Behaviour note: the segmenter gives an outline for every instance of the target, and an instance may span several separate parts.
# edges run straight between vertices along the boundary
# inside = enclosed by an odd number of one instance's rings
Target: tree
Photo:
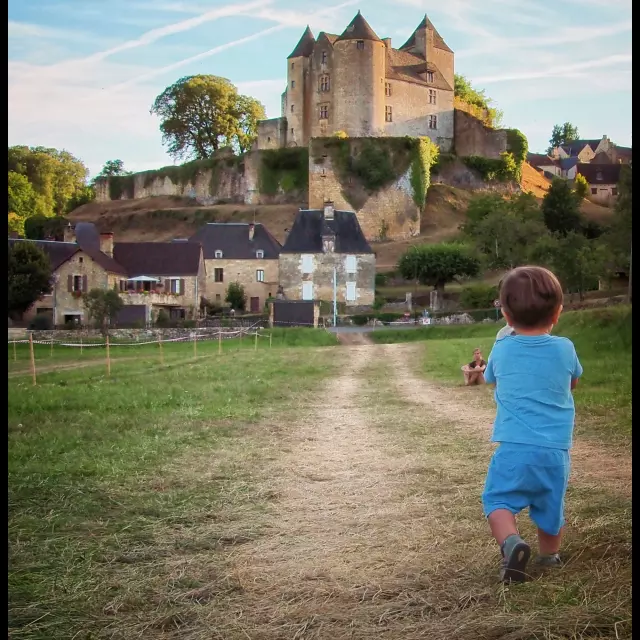
[[[104,289],[94,288],[83,296],[84,305],[87,309],[89,316],[94,322],[97,328],[106,334],[108,325],[117,315],[124,305],[119,293],[114,289]]]
[[[59,241],[64,240],[64,229],[69,223],[67,218],[60,216],[49,217],[40,215],[29,217],[25,222],[24,227],[24,233],[26,238],[34,240],[42,240],[50,238]]]
[[[51,291],[51,271],[49,257],[34,243],[23,241],[13,242],[9,248],[8,263],[8,315],[13,318],[18,319],[40,298]]]
[[[582,217],[579,208],[579,201],[572,189],[568,181],[561,178],[554,178],[547,194],[545,194],[541,207],[546,227],[551,231],[564,235],[572,231],[579,232],[582,227]]]
[[[473,87],[468,79],[464,76],[459,74],[454,74],[454,95],[460,100],[473,107],[482,120],[491,127],[499,127],[503,116],[503,112],[491,106],[493,100],[487,97],[484,90],[478,90]]]
[[[614,208],[611,224],[609,229],[602,238],[609,250],[611,271],[630,268],[631,254],[632,222],[632,165],[622,165],[618,185],[618,196]]]
[[[42,200],[34,190],[32,185],[26,177],[13,171],[8,171],[8,224],[9,230],[24,235],[24,224],[27,219],[43,211],[43,204]]]
[[[589,190],[589,183],[583,175],[578,173],[575,178],[574,183],[574,190],[577,197],[581,200],[587,197]]]
[[[231,282],[227,288],[225,300],[232,308],[238,311],[244,311],[246,306],[246,297],[244,287],[237,282]]]
[[[164,144],[168,145],[168,151],[174,158],[191,159],[205,159],[211,157],[214,152],[225,146],[230,146],[240,151],[245,151],[250,147],[257,134],[257,121],[266,117],[263,105],[252,98],[238,94],[236,87],[227,79],[211,75],[196,75],[182,78],[158,95],[151,108],[151,112],[160,118]]]
[[[124,169],[124,165],[123,160],[117,159],[107,161],[100,172],[96,177],[95,180],[107,178],[116,176],[131,175],[131,172]]]
[[[472,277],[478,274],[480,267],[480,262],[469,250],[466,246],[458,243],[442,243],[433,245],[414,246],[402,255],[398,263],[398,269],[403,278],[407,280],[417,280],[421,283],[433,286],[437,291],[444,291],[445,284],[459,277]]]
[[[554,125],[551,136],[549,141],[550,145],[547,151],[549,153],[555,148],[563,144],[567,144],[571,142],[579,139],[579,135],[577,127],[566,121],[563,125]]]

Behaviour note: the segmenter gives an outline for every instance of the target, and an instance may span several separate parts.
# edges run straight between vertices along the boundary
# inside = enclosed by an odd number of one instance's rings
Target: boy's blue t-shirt
[[[538,336],[526,336],[516,334],[497,340],[490,354],[484,376],[487,383],[496,384],[495,395],[497,410],[491,441],[525,444],[561,449],[571,448],[575,414],[575,407],[570,386],[571,380],[579,378],[584,373],[573,344],[569,339],[546,334]]]

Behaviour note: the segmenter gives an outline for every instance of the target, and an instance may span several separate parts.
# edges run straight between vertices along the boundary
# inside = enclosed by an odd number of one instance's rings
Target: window
[[[267,139],[267,142],[270,142],[271,140],[271,139],[269,136]]]
[[[303,282],[302,289],[302,300],[313,300],[313,282]]]
[[[357,261],[356,256],[348,255],[346,258],[346,269],[347,273],[356,273],[357,267]]]
[[[120,280],[119,283],[119,289],[122,293],[123,292],[127,291],[128,287],[128,285],[127,280]]]
[[[602,181],[603,177],[602,178],[602,173],[598,171],[596,174],[596,180],[598,181]]]
[[[294,89],[295,87],[295,80],[292,80],[291,83],[291,88]]]
[[[81,255],[79,258],[79,263],[82,264],[83,262],[83,258]]]
[[[215,298],[216,302],[220,302],[221,300],[221,294],[215,294]]]
[[[306,254],[302,256],[302,273],[313,273],[313,255]]]
[[[429,104],[436,104],[436,90],[432,89],[430,89],[429,92]]]
[[[437,129],[437,117],[436,115],[433,115],[429,116],[429,129],[433,129],[433,130]]]
[[[612,196],[617,196],[618,194],[618,189],[614,187],[612,189]]]
[[[223,282],[223,275],[224,271],[223,268],[215,268],[214,271],[214,281],[218,283],[219,283]]]
[[[183,293],[182,288],[182,281],[179,279],[171,279],[170,282],[170,293],[174,294],[178,294],[178,295]]]
[[[291,69],[293,70],[295,68],[295,64],[293,61],[291,64]]]
[[[591,188],[591,192],[593,195],[597,194],[597,188]]]
[[[391,84],[387,82],[385,84],[385,94],[386,96],[390,96],[392,95]]]
[[[264,276],[265,278],[264,271],[265,270],[260,269],[256,271],[256,281],[259,282],[264,282]]]
[[[262,250],[257,250],[256,253],[256,258],[259,259],[263,259],[264,257],[264,251]]]
[[[356,299],[356,283],[354,282],[347,282],[346,289],[346,300],[349,301],[355,301]]]
[[[434,73],[430,71],[427,71],[426,76],[427,82],[432,83],[434,80]]]
[[[327,60],[327,53],[326,51],[322,51],[321,56],[321,62],[322,64],[326,64]]]
[[[388,122],[392,122],[392,107],[387,105],[386,107],[385,105],[385,121]]]
[[[320,91],[323,92],[328,92],[330,89],[330,79],[328,75],[322,75],[320,78]]]
[[[320,113],[319,115],[320,119],[328,119],[328,115],[329,109],[328,105],[321,105],[320,108]]]
[[[357,45],[357,49],[362,50],[364,50],[364,40],[358,40],[356,44]]]
[[[294,128],[291,128],[291,134],[293,137],[294,133]]]
[[[82,292],[83,290],[83,277],[80,275],[75,275],[73,276],[72,285],[72,291],[76,292]]]
[[[223,256],[223,252],[220,250],[216,250],[214,254],[215,258],[222,258]]]
[[[293,114],[294,110],[294,106],[292,103],[291,107],[291,111]]]

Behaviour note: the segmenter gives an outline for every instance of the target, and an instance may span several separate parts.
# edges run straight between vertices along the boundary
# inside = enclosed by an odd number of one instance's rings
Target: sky
[[[582,138],[597,139],[606,134],[616,144],[631,147],[631,0],[396,0],[392,3],[381,0],[70,0],[8,0],[8,144],[64,148],[83,161],[94,176],[108,160],[121,159],[129,171],[143,171],[175,163],[163,146],[158,119],[148,112],[156,96],[181,77],[202,73],[227,77],[244,94],[253,96],[264,103],[268,117],[280,116],[280,96],[286,85],[286,61],[308,23],[316,36],[319,31],[341,34],[359,9],[380,38],[391,37],[394,48],[401,46],[426,14],[455,54],[455,69],[493,100],[494,105],[504,112],[503,126],[519,128],[528,138],[530,151],[545,152],[553,125],[567,121],[576,125]]]

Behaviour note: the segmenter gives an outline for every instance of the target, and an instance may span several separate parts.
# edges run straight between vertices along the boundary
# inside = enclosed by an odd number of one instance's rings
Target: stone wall
[[[288,122],[286,117],[281,117],[258,121],[257,133],[257,137],[255,145],[255,150],[274,149],[285,147],[287,143],[287,130]]]
[[[507,131],[500,129],[492,129],[486,126],[479,120],[466,112],[459,109],[454,109],[454,151],[459,156],[483,156],[489,158],[498,159],[502,153],[507,151]]]
[[[168,340],[178,338],[192,338],[194,333],[197,333],[198,339],[216,339],[221,330],[223,339],[237,337],[238,327],[200,327],[196,328],[172,328],[124,329],[109,329],[110,339],[139,342],[154,341],[159,339]],[[104,339],[100,331],[93,329],[84,328],[75,330],[23,331],[23,335],[15,339],[22,339],[32,333],[34,341],[47,341],[51,340],[79,344],[80,339],[87,339],[101,343]],[[111,357],[115,357],[112,352]]]
[[[369,305],[373,304],[375,288],[375,254],[356,254],[357,266],[356,274],[348,274],[346,268],[346,255],[338,253],[329,253],[325,254],[312,254],[314,263],[312,273],[303,273],[301,254],[280,254],[280,282],[286,298],[292,300],[303,300],[303,282],[313,282],[313,298],[317,300],[332,301],[334,293],[333,277],[335,266],[337,273],[337,285],[336,296],[338,302],[345,302],[348,306]],[[347,282],[356,282],[356,301],[350,301],[346,300]]]
[[[475,172],[468,167],[458,158],[454,158],[450,161],[445,163],[441,163],[436,173],[432,174],[432,184],[444,184],[455,187],[475,191],[494,191],[499,193],[508,194],[517,193],[521,191],[520,186],[516,183],[506,182],[487,182]]]

